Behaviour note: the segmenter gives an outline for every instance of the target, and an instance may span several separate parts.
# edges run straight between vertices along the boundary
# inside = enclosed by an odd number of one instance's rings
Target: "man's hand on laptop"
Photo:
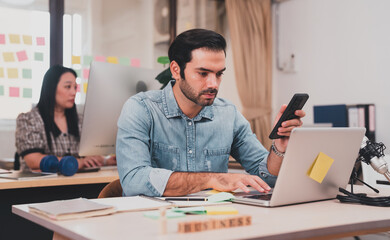
[[[287,137],[281,138],[275,140],[275,144],[277,148],[280,152],[285,152],[286,148],[287,148],[288,140],[292,130],[297,127],[301,127],[302,123],[301,118],[302,118],[306,115],[304,110],[296,110],[294,114],[299,117],[298,118],[289,120],[283,122],[282,125],[283,126],[278,129],[278,135],[285,136]],[[274,124],[275,125],[278,121],[280,117],[281,117],[287,106],[287,105],[283,104],[281,108],[275,119]]]
[[[247,187],[250,186],[260,192],[268,192],[272,189],[259,177],[254,175],[243,174],[227,173],[220,173],[214,174],[214,178],[213,176],[210,180],[211,189],[212,188],[219,191],[233,191],[237,189],[240,189],[247,193],[251,190]]]

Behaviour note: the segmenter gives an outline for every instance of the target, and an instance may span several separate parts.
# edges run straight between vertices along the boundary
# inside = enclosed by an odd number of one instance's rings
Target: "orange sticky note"
[[[83,92],[86,93],[87,91],[88,83],[84,83],[83,86]]]
[[[317,155],[317,157],[316,158],[307,172],[307,175],[311,178],[321,184],[323,180],[327,174],[330,168],[334,161],[334,159],[333,159],[327,155],[321,152]]]
[[[10,43],[19,44],[20,44],[20,35],[16,34],[9,34]]]
[[[18,69],[16,68],[8,68],[7,70],[7,74],[9,79],[13,79],[18,78]]]
[[[81,57],[79,56],[72,56],[72,64],[80,64],[81,62]]]
[[[23,35],[22,37],[24,44],[28,45],[32,45],[32,36],[28,35]]]
[[[118,64],[119,62],[117,57],[107,57],[107,62],[109,63]]]
[[[14,53],[12,52],[3,52],[3,56],[4,62],[14,62],[15,60]]]

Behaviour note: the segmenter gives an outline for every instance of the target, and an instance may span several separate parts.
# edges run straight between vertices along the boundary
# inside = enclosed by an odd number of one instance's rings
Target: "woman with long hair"
[[[76,72],[72,69],[57,65],[53,65],[46,73],[43,80],[40,98],[37,106],[27,113],[22,113],[17,117],[16,138],[16,145],[18,154],[23,158],[22,166],[35,170],[40,168],[41,159],[49,155],[53,155],[60,159],[65,156],[74,156],[77,160],[79,169],[89,167],[101,166],[105,162],[111,165],[116,164],[115,157],[110,157],[107,162],[103,156],[89,156],[82,159],[78,154],[81,126],[81,116],[77,114],[75,99],[77,88],[76,80],[77,76]]]

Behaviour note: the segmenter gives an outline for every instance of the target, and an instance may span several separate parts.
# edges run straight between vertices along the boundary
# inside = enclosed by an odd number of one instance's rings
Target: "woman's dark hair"
[[[68,68],[58,65],[54,65],[46,72],[44,76],[42,85],[40,98],[37,106],[44,123],[47,140],[50,150],[52,150],[52,144],[51,140],[50,133],[52,133],[54,137],[58,137],[61,133],[54,121],[54,112],[56,101],[56,94],[57,86],[61,77],[64,73],[71,72],[76,78],[77,76],[76,72],[72,69]],[[68,133],[73,135],[77,138],[81,137],[80,136],[78,126],[78,116],[75,103],[72,108],[65,110],[65,114],[68,128]]]
[[[224,51],[226,56],[226,42],[223,36],[213,31],[204,29],[192,29],[187,31],[186,31],[177,36],[170,46],[168,54],[170,61],[176,61],[180,68],[180,75],[184,80],[184,70],[186,66],[186,63],[192,61],[192,51],[196,49],[203,48],[214,51]]]

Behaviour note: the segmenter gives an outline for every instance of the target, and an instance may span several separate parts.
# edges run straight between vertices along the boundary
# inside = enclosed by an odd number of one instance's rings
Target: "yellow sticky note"
[[[81,57],[79,56],[72,56],[72,64],[81,64]]]
[[[87,91],[88,83],[84,83],[83,86],[83,92],[86,93]]]
[[[109,63],[118,64],[119,62],[118,63],[118,58],[116,57],[107,57],[107,62]]]
[[[320,183],[322,183],[322,182],[329,170],[334,161],[332,158],[321,152],[320,152],[316,158],[307,172],[307,175],[314,180]]]
[[[13,62],[15,61],[15,57],[13,52],[3,52],[3,56],[4,62]]]
[[[205,193],[208,195],[210,195],[220,193],[220,191],[214,189],[212,190],[211,190]]]
[[[32,36],[28,35],[24,35],[22,36],[24,44],[28,45],[32,45]]]
[[[20,42],[20,35],[16,34],[9,34],[10,43],[19,44]]]
[[[207,215],[219,215],[234,214],[238,214],[238,210],[233,207],[229,206],[207,206],[209,207],[205,207],[205,209],[207,213]]]
[[[7,70],[8,78],[13,79],[18,78],[18,69],[16,68],[8,68]]]
[[[4,72],[3,68],[0,68],[0,78],[4,78]]]

